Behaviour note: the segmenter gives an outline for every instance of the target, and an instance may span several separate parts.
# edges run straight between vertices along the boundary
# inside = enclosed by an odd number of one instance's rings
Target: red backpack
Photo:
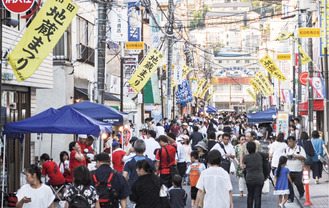
[[[199,179],[201,172],[199,168],[199,166],[202,164],[200,163],[199,163],[196,165],[191,164],[190,167],[191,167],[190,176],[189,175],[190,179],[190,185],[194,187],[195,187]]]

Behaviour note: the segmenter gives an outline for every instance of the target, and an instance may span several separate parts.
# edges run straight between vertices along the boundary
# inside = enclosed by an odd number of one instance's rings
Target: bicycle
[[[325,155],[323,158],[323,162],[322,160],[323,165],[323,169],[328,175],[329,173],[329,164],[328,155]]]

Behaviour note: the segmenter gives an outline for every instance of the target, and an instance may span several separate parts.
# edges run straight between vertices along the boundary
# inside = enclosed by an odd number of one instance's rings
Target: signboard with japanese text
[[[120,94],[120,77],[114,75],[110,75],[110,80],[108,88],[109,88],[109,92],[115,94]]]
[[[128,2],[128,41],[131,42],[140,42],[141,40],[141,10],[137,10],[137,7],[138,9],[140,5],[139,1],[135,1],[137,2]]]
[[[191,70],[188,66],[184,65],[183,66],[181,70],[182,72],[182,79],[185,79],[187,75]],[[172,78],[172,87],[177,87],[177,83],[176,85],[174,78]],[[173,69],[175,70],[175,68],[173,64]],[[175,71],[173,72],[175,73]]]
[[[199,96],[199,98],[202,98],[203,99],[206,93],[210,88],[212,85],[209,83],[208,83],[203,90]]]
[[[317,37],[321,37],[321,29],[319,28],[299,28],[298,31],[298,37],[301,38]]]
[[[232,66],[234,67],[228,67],[223,69],[217,74],[215,75],[219,77],[222,76],[225,72],[232,71],[241,71],[248,75],[249,77],[253,76],[254,73],[252,71],[248,70],[245,68],[237,66]]]
[[[136,70],[138,65],[138,56],[128,56],[124,57],[124,62],[123,66],[124,70],[124,76],[126,79],[130,79],[133,74]]]
[[[260,92],[259,88],[254,81],[255,80],[251,80],[250,83],[253,87],[254,91],[259,92]]]
[[[174,71],[174,83],[177,84],[181,84],[183,80],[182,67],[178,65],[176,65]]]
[[[7,10],[12,13],[16,13],[18,14],[27,12],[33,5],[34,1],[35,0],[2,0],[2,3]]]
[[[158,66],[162,61],[165,57],[164,55],[159,52],[156,48],[152,48],[148,54],[144,59],[143,61],[137,69],[136,71],[128,82],[132,88],[133,88],[136,93],[139,93],[145,85],[146,83],[152,75],[156,70]]]
[[[202,88],[206,82],[206,80],[207,79],[203,78],[198,82],[197,91],[194,95],[193,93],[193,96],[198,97],[198,96],[200,93]]]
[[[128,10],[127,7],[123,7],[113,6],[110,11],[110,17],[109,17],[111,28],[111,36],[110,36],[112,41],[122,42],[126,42],[127,40],[128,22],[128,18],[127,14]]]
[[[325,44],[325,38],[324,40],[325,34],[325,26],[324,28],[325,23],[325,19],[329,19],[324,17],[324,2],[323,0],[318,4],[322,4],[318,6],[319,10],[318,15],[319,13],[319,24],[321,29],[320,46],[320,56],[324,56],[324,48],[329,45],[329,38],[327,38],[327,44]],[[327,14],[329,14],[329,1],[327,1],[327,7],[326,5],[327,10]],[[329,24],[327,24],[327,28],[326,30],[328,34],[329,28]]]
[[[277,54],[277,60],[291,60],[291,54]]]
[[[125,49],[128,50],[143,50],[144,48],[144,42],[126,42],[125,45]]]
[[[37,70],[40,65],[53,49],[74,17],[78,10],[78,6],[70,0],[47,0],[27,29],[19,42],[8,56],[8,62],[11,66],[18,81],[21,82],[28,78]]]
[[[264,57],[259,60],[259,61],[268,72],[273,76],[278,79],[282,81],[286,81],[286,78],[282,73],[275,63],[267,53]]]

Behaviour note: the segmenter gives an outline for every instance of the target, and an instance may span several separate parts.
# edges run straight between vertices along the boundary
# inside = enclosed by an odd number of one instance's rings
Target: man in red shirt
[[[44,153],[40,158],[40,161],[42,165],[42,176],[44,176],[48,175],[49,179],[47,183],[49,185],[55,186],[62,185],[65,183],[65,179],[61,172],[60,171],[58,166],[55,162],[50,160],[50,158],[48,154]]]
[[[78,144],[81,148],[81,153],[84,153],[84,149],[86,149],[86,144],[85,144],[87,140],[87,135],[85,134],[79,134],[78,136],[78,140],[77,142]]]
[[[113,148],[112,157],[113,169],[114,169],[120,173],[122,173],[124,166],[123,157],[125,156],[126,152],[119,147],[119,143],[115,141],[112,144],[112,150]]]
[[[174,140],[171,138],[165,135],[161,135],[158,139],[161,149],[157,151],[155,159],[156,159],[155,166],[158,171],[158,175],[159,173],[162,184],[166,185],[169,189],[172,185],[171,181],[170,166],[174,166],[177,164],[177,160],[176,156],[177,146]],[[168,145],[170,141],[171,145]]]

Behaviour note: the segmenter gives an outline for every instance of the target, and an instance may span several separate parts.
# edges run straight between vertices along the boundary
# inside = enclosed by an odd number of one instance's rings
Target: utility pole
[[[121,52],[120,63],[120,111],[123,112],[123,97],[124,91],[123,93],[124,87],[124,58],[124,48],[123,44],[125,43],[121,42],[120,43]]]
[[[310,81],[308,81],[308,117],[309,115],[308,122],[308,134],[311,135],[313,128],[313,89],[311,85]],[[311,60],[313,60],[312,38],[308,38],[308,53]],[[312,61],[308,63],[308,75],[311,80],[313,76],[313,63]],[[307,27],[311,28],[312,26],[312,11],[308,11],[308,23]]]
[[[297,115],[298,117],[299,108],[299,104],[301,101],[302,87],[300,83],[298,81],[297,85],[298,83],[297,101],[296,99],[297,103]],[[298,78],[300,74],[301,74],[302,70],[301,60],[300,51],[298,53]],[[298,13],[298,28],[301,28],[302,26],[301,13],[300,6],[299,4]],[[301,46],[301,42],[300,40],[302,39],[298,38],[298,42]],[[300,2],[299,3],[300,5]]]
[[[292,41],[292,61],[293,77],[293,109],[292,107],[293,114],[294,119],[296,116],[296,102],[297,104],[296,97],[296,63],[295,46],[295,41]]]
[[[105,72],[106,44],[106,27],[107,17],[106,13],[107,9],[107,5],[105,1],[98,1],[98,39],[97,43],[98,59],[98,74],[97,78],[98,84],[98,103],[104,104],[105,84]]]
[[[324,72],[325,78],[324,76],[325,81],[326,97],[326,99],[324,99],[324,134],[325,142],[329,142],[328,141],[329,133],[329,120],[328,122],[329,116],[329,86],[328,75],[329,77],[328,70],[328,58],[327,43],[328,39],[327,32],[327,8],[327,0],[324,0],[324,38],[323,36],[324,42],[324,68],[325,74]],[[329,143],[328,143],[328,147],[329,147]]]
[[[168,59],[167,78],[167,100],[166,98],[167,110],[166,112],[167,116],[166,116],[169,120],[171,117],[171,105],[172,105],[170,101],[171,100],[171,96],[172,88],[171,83],[172,75],[171,77],[172,70],[172,66],[173,46],[173,33],[174,13],[174,5],[173,0],[168,0],[169,12],[169,21],[167,29],[168,39]]]

